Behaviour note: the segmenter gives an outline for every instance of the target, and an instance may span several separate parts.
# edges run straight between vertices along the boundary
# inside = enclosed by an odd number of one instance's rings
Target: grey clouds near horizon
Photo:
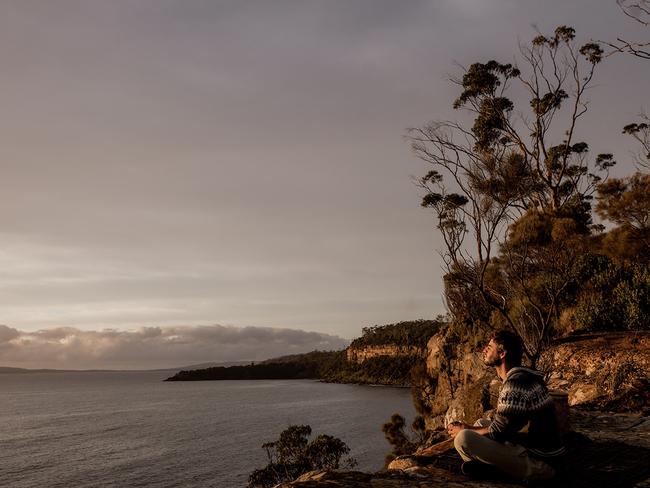
[[[491,59],[513,61],[519,43],[562,24],[573,25],[581,39],[648,38],[647,31],[620,13],[614,1],[412,0],[245,1],[161,0],[94,2],[78,0],[5,1],[0,6],[1,70],[0,165],[3,174],[0,208],[0,322],[25,333],[70,328],[91,334],[110,329],[127,334],[147,327],[174,328],[181,324],[224,324],[321,332],[349,339],[359,335],[363,326],[432,317],[444,311],[438,237],[431,214],[419,207],[420,196],[411,179],[428,169],[411,155],[403,136],[407,128],[435,119],[458,118],[450,105],[458,90],[447,78],[472,62]],[[625,56],[613,56],[599,67],[589,112],[579,130],[594,153],[614,151],[620,175],[630,173],[632,142],[619,132],[647,103],[648,65]],[[8,361],[0,351],[0,366]]]
[[[180,367],[197,363],[239,361],[258,361],[280,356],[318,350],[340,350],[346,347],[349,341],[327,334],[280,328],[211,326],[145,327],[130,331],[111,329],[88,331],[70,327],[60,327],[28,332],[0,325],[0,355],[4,366],[31,368],[66,369],[154,369]]]

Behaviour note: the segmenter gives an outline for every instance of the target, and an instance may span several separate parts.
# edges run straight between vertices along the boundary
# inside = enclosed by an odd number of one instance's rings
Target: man
[[[496,412],[491,423],[479,421],[473,427],[456,421],[446,428],[454,440],[454,445],[464,461],[463,472],[470,476],[483,476],[495,470],[517,480],[534,481],[552,478],[555,474],[554,466],[558,465],[565,451],[557,428],[553,401],[548,392],[541,373],[521,366],[522,346],[519,337],[510,331],[500,331],[494,333],[483,350],[483,359],[486,365],[494,367],[498,376],[503,382],[499,394]],[[519,432],[527,426],[527,435]]]

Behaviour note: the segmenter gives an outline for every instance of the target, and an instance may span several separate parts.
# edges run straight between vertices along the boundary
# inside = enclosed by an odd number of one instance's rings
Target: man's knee
[[[454,439],[454,446],[459,453],[464,454],[469,456],[473,452],[473,448],[476,444],[476,440],[482,436],[474,431],[470,429],[463,429],[458,432]]]

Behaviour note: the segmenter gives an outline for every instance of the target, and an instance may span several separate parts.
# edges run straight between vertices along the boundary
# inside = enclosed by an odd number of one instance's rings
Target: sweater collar
[[[529,368],[518,366],[520,367],[514,367],[507,371],[505,381],[516,375],[524,374],[523,375],[529,374],[536,376],[543,377],[543,374],[540,372]]]

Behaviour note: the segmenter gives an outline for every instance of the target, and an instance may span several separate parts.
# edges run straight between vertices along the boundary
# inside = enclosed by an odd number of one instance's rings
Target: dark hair
[[[520,366],[522,361],[523,348],[521,338],[516,334],[509,330],[501,330],[493,332],[490,337],[506,354],[506,360],[509,365],[513,366]]]

